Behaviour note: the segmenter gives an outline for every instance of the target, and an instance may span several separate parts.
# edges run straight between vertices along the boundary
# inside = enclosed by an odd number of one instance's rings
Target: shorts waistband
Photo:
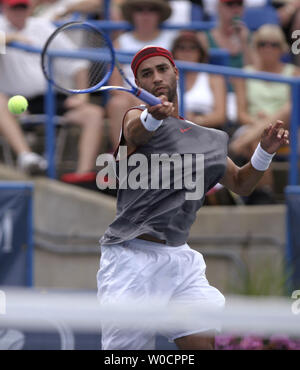
[[[186,242],[185,244],[178,246],[173,246],[156,242],[146,240],[138,238],[134,238],[125,242],[125,245],[130,246],[137,248],[157,250],[171,250],[176,251],[184,249],[188,249],[190,248]]]
[[[163,244],[166,245],[167,243],[165,240],[161,240],[148,234],[143,234],[138,236],[137,235],[137,239],[139,239],[147,241],[154,242],[159,244]]]

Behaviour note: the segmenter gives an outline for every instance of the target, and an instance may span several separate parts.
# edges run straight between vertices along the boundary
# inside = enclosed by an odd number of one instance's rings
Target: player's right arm
[[[148,142],[151,138],[154,135],[155,131],[150,131],[146,128],[141,119],[141,115],[142,113],[140,109],[133,109],[128,111],[124,119],[124,136],[127,144],[131,149],[135,149],[135,148]],[[148,106],[147,109],[146,121],[152,118],[159,121],[164,119],[172,115],[174,111],[174,107],[172,102],[167,101],[166,96],[160,96],[162,103],[154,106]]]

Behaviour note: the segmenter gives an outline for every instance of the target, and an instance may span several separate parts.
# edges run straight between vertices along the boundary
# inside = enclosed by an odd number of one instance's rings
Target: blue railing
[[[258,73],[246,72],[243,70],[224,66],[208,64],[201,64],[185,62],[176,62],[180,72],[180,79],[179,84],[181,92],[184,90],[185,71],[193,71],[204,72],[222,75],[228,77],[250,78],[289,84],[291,86],[292,102],[292,106],[290,130],[290,145],[291,147],[289,160],[290,164],[288,185],[298,185],[298,165],[297,167],[298,155],[297,151],[298,143],[298,127],[300,119],[300,109],[299,105],[300,97],[300,78],[292,77],[283,77],[276,74],[266,73]],[[55,132],[54,117],[55,107],[54,90],[52,86],[48,83],[47,96],[45,100],[45,111],[47,115],[46,128],[46,141],[45,145],[46,151],[46,155],[49,165],[48,171],[47,175],[52,178],[56,178],[55,163]],[[93,23],[102,29],[107,30],[122,29],[130,26],[127,22],[98,21]],[[195,22],[186,26],[177,26],[177,28],[206,29],[210,28],[214,25],[210,22]],[[31,46],[15,43],[10,45],[28,52],[36,53],[40,53],[42,49]],[[121,63],[130,63],[133,56],[127,53],[117,53],[117,57]],[[181,115],[184,115],[183,100],[183,94],[181,93],[180,110]],[[164,28],[173,29],[173,24],[172,26],[165,24]],[[221,50],[213,52],[221,55],[225,52]],[[59,52],[60,57],[63,53]]]

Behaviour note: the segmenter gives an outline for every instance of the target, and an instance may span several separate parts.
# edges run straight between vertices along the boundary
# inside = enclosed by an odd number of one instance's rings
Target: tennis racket
[[[89,93],[99,91],[119,90],[131,93],[146,103],[152,106],[161,103],[161,100],[148,92],[133,85],[126,77],[116,58],[115,51],[111,42],[108,36],[91,24],[86,22],[69,22],[59,27],[50,35],[43,48],[41,56],[42,69],[46,79],[63,92],[76,94],[81,93]],[[107,86],[106,84],[111,76],[115,65],[129,87],[127,88],[120,86]]]

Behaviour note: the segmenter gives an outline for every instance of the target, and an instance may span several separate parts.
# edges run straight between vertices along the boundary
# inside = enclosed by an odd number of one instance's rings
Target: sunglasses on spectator
[[[269,46],[273,48],[280,48],[281,46],[280,42],[273,41],[275,42],[267,41],[261,41],[257,42],[257,47],[261,48],[264,47]]]
[[[243,6],[243,1],[230,1],[228,2],[224,2],[224,3],[227,7],[242,6]]]
[[[138,12],[159,12],[159,8],[154,6],[137,6],[133,8],[133,11]]]

